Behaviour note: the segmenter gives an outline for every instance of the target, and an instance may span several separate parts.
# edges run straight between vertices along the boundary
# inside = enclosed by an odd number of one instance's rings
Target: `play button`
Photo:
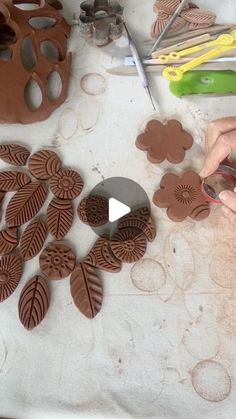
[[[118,220],[124,216],[130,213],[131,211],[130,207],[126,205],[114,198],[110,198],[109,201],[109,222],[114,222]]]
[[[119,222],[121,218],[134,211],[145,207],[147,210],[145,213],[148,219],[150,212],[150,204],[149,199],[146,193],[140,185],[130,179],[121,177],[112,177],[104,180],[95,186],[87,197],[86,204],[81,210],[78,209],[78,213],[83,213],[83,216],[86,220],[86,224],[90,225],[90,226],[99,237],[105,234],[112,236],[116,230]]]

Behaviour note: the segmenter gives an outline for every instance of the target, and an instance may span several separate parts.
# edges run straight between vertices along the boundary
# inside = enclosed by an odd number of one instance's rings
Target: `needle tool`
[[[124,26],[126,31],[132,56],[138,73],[140,80],[149,97],[154,110],[156,111],[156,110],[153,99],[151,93],[148,80],[145,72],[144,67],[142,60],[142,59],[139,54],[136,46],[133,40],[125,22],[124,21]]]

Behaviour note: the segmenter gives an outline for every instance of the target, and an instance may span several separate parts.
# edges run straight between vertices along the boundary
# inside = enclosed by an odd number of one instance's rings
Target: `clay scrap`
[[[155,163],[162,163],[166,158],[171,163],[176,164],[182,162],[185,156],[185,152],[191,148],[193,144],[193,139],[191,135],[184,130],[180,122],[176,120],[171,120],[164,124],[157,120],[150,120],[148,123],[143,134],[139,135],[136,141],[136,146],[143,151],[147,151],[147,157],[150,162]]]

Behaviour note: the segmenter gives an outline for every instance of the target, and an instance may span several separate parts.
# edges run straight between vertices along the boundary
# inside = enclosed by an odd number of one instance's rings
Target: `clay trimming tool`
[[[236,186],[236,170],[229,166],[225,165],[220,165],[216,172],[211,175],[202,181],[202,191],[206,199],[210,202],[217,204],[222,204],[219,198],[219,194],[225,190],[229,190],[233,192]]]

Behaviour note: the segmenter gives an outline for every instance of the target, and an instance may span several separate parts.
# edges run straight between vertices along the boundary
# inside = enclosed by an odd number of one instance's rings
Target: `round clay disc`
[[[52,151],[46,150],[42,150],[32,155],[29,160],[28,165],[31,175],[40,180],[47,180],[60,170],[61,166],[61,161],[56,153]]]
[[[90,195],[82,200],[78,208],[78,215],[81,221],[86,224],[92,227],[97,227],[101,226],[105,224],[109,221],[109,200],[103,196],[93,195],[95,196]]]
[[[21,278],[23,266],[21,258],[15,254],[11,254],[2,257],[0,261],[0,302],[1,302],[8,298],[15,290]]]
[[[58,171],[55,175],[51,177],[50,182],[50,186],[53,193],[56,197],[63,199],[74,199],[79,196],[83,188],[83,181],[79,173],[75,171],[67,169],[63,169]]]
[[[60,280],[66,278],[73,270],[75,266],[75,259],[76,261],[75,255],[71,248],[61,243],[53,242],[47,246],[43,251],[40,256],[39,261],[41,271],[51,280]]]
[[[147,241],[144,235],[140,230],[133,228],[127,228],[118,231],[113,237],[110,243],[111,249],[116,258],[125,263],[132,263],[137,261],[141,259],[145,254],[147,245]]]

